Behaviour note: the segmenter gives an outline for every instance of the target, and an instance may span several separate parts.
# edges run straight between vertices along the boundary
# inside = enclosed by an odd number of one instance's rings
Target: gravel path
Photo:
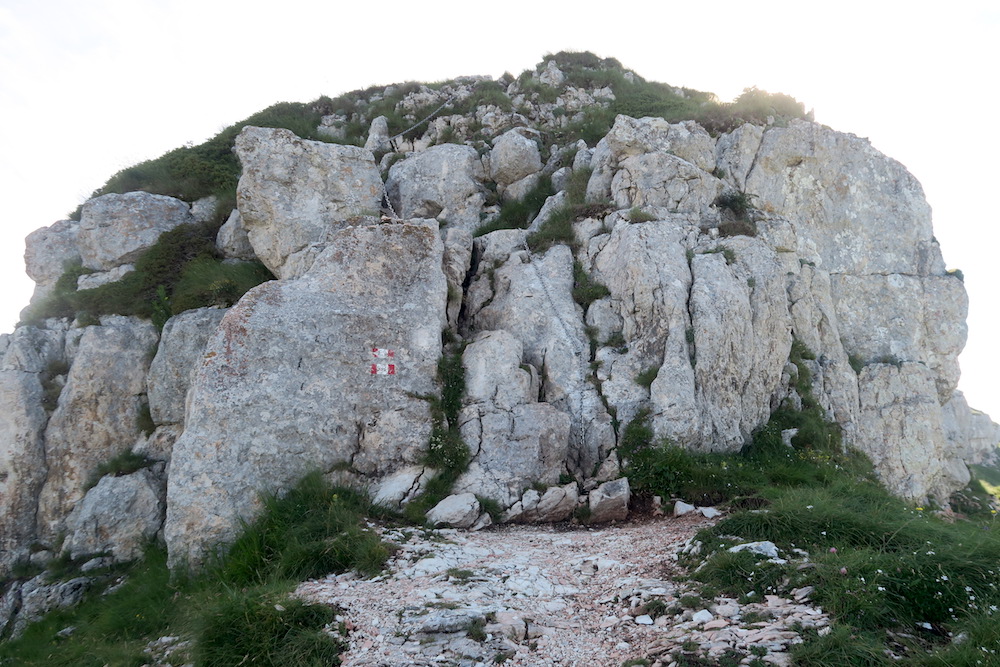
[[[822,627],[828,623],[820,611],[772,596],[754,607],[756,623],[740,627],[739,619],[749,611],[734,600],[720,599],[694,621],[691,610],[654,619],[643,615],[645,602],[656,598],[669,608],[687,591],[674,578],[680,571],[675,559],[699,529],[714,523],[696,514],[677,518],[661,518],[598,528],[506,525],[479,532],[449,530],[385,529],[384,538],[399,545],[384,575],[365,581],[350,572],[300,584],[296,594],[306,599],[341,606],[351,648],[343,657],[345,666],[460,665],[617,666],[630,659],[649,657],[653,664],[671,665],[670,652],[695,640],[704,654],[719,655],[723,650],[751,644],[768,646],[767,662],[785,664],[783,649],[797,636],[787,628],[795,620]],[[761,616],[776,617],[762,623]]]

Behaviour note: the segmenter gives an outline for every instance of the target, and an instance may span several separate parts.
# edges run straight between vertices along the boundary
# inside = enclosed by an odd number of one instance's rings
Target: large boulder
[[[468,145],[442,144],[409,156],[391,166],[386,186],[389,198],[397,214],[402,218],[433,218],[443,225],[457,226],[472,231],[480,224],[480,216],[485,200],[485,193],[482,183],[485,177],[484,167],[476,150]]]
[[[710,174],[671,154],[659,152],[630,157],[622,161],[612,180],[611,187],[611,198],[617,208],[644,207],[663,207],[675,212],[705,213],[725,188],[724,183]]]
[[[986,462],[994,462],[1000,454],[1000,426],[991,420],[989,415],[970,408],[962,392],[956,390],[951,399],[943,405],[942,421],[946,437],[950,444],[949,451],[953,457],[971,464],[978,464]]]
[[[207,341],[219,324],[227,311],[219,308],[202,308],[183,312],[169,319],[164,325],[156,355],[151,364],[147,380],[149,406],[152,419],[157,425],[182,423],[184,419],[185,402],[191,376],[200,363]]]
[[[337,230],[357,223],[362,217],[379,215],[383,193],[383,185],[372,153],[360,147],[303,140],[289,130],[248,126],[237,136],[234,149],[243,167],[237,191],[238,209],[256,255],[278,278],[295,278],[307,269],[309,262],[289,262],[290,257],[308,250],[314,244],[327,242]]]
[[[105,319],[105,325],[88,327],[83,336],[63,390],[45,432],[47,475],[39,500],[39,530],[46,539],[52,539],[62,530],[64,519],[84,494],[87,481],[101,464],[130,449],[140,433],[139,421],[146,390],[145,378],[157,338],[156,328],[150,323],[135,319],[118,317]]]
[[[103,477],[96,486],[90,489],[66,519],[67,537],[62,547],[75,559],[87,555],[107,552],[117,561],[129,561],[138,558],[160,530],[163,521],[165,488],[162,479],[148,467],[128,475]]]
[[[80,225],[78,221],[64,220],[34,231],[26,237],[24,258],[26,271],[29,277],[39,285],[52,285],[62,274],[66,265],[81,259],[77,241]]]
[[[334,233],[307,273],[295,281],[272,281],[250,291],[227,313],[209,341],[191,386],[183,436],[174,445],[168,488],[168,505],[165,531],[171,566],[198,565],[215,546],[230,540],[238,533],[241,520],[250,520],[260,507],[259,493],[288,489],[310,470],[344,471],[372,481],[422,461],[433,425],[426,396],[437,392],[435,378],[441,351],[441,331],[445,326],[446,280],[441,267],[443,248],[436,225],[418,222],[345,228]]]
[[[530,175],[541,171],[542,167],[541,157],[537,143],[532,137],[533,132],[524,128],[515,128],[506,132],[493,140],[493,146],[490,156],[490,166],[491,178],[500,186],[505,187]]]
[[[179,199],[139,191],[122,194],[107,194],[89,200],[83,205],[77,240],[81,259],[84,267],[100,271],[108,271],[124,264],[133,263],[143,252],[154,244],[161,234],[183,224],[193,222],[189,205]]]
[[[630,158],[652,153],[674,155],[699,171],[711,173],[716,167],[715,144],[708,132],[692,121],[672,124],[661,118],[649,117],[638,119],[618,114],[610,131],[595,147],[591,161],[593,172],[587,190],[587,199],[598,201],[610,196],[612,180],[616,172],[624,162]]]

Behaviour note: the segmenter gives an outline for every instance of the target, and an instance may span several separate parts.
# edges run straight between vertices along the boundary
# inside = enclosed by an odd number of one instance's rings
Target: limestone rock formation
[[[236,139],[235,150],[243,166],[237,193],[239,212],[256,255],[279,278],[297,277],[308,268],[308,263],[287,265],[290,257],[307,250],[310,245],[325,242],[339,229],[350,225],[363,216],[378,216],[384,188],[371,152],[359,147],[304,140],[285,129],[246,127]]]
[[[152,419],[157,425],[182,423],[184,419],[185,401],[190,384],[191,375],[198,366],[208,340],[217,327],[227,311],[219,308],[203,308],[184,312],[169,319],[164,325],[156,355],[152,361],[147,379],[149,407]]]
[[[153,245],[162,233],[182,224],[193,222],[189,205],[175,198],[141,192],[130,192],[123,194],[107,194],[90,200],[83,205],[77,238],[77,243],[84,267],[100,271],[106,271],[131,262],[138,258],[144,250]]]
[[[442,223],[472,231],[479,225],[481,211],[485,201],[482,183],[485,178],[485,170],[476,150],[471,147],[452,144],[442,144],[409,156],[392,165],[386,185],[389,198],[397,214],[403,219],[416,218],[433,218]]]
[[[75,558],[90,554],[108,552],[116,561],[130,561],[140,556],[162,527],[164,510],[164,491],[162,479],[148,467],[131,474],[122,476],[105,476],[83,497],[66,519],[67,537],[63,547]]]
[[[72,554],[106,550],[119,559],[133,558],[144,539],[162,534],[173,567],[196,566],[229,541],[260,507],[259,493],[282,493],[310,470],[368,491],[380,505],[400,510],[444,479],[428,463],[432,434],[446,428],[469,448],[468,468],[447,471],[456,481],[431,519],[479,529],[490,521],[482,506],[497,502],[506,522],[622,521],[630,510],[629,462],[618,448],[629,422],[646,418],[655,436],[696,451],[736,452],[779,410],[815,406],[839,425],[845,444],[868,454],[885,486],[906,499],[946,498],[970,479],[967,465],[995,458],[1000,428],[956,394],[968,303],[962,281],[946,272],[921,187],[906,170],[862,139],[803,120],[707,130],[695,123],[618,115],[603,138],[578,139],[616,98],[610,87],[589,86],[552,60],[528,79],[489,83],[480,78],[359,93],[351,108],[324,117],[319,132],[362,143],[355,129],[370,126],[365,147],[304,140],[283,129],[244,127],[234,143],[242,168],[235,210],[215,238],[219,257],[261,261],[279,278],[247,292],[231,309],[199,308],[170,316],[159,335],[152,323],[105,313],[47,320],[0,337],[0,574],[29,557],[33,542],[50,552],[63,532]],[[61,221],[28,237],[25,259],[39,298],[51,292],[66,263],[79,259],[92,273],[77,280],[80,289],[120,279],[161,233],[185,222],[210,220],[220,200],[188,202],[137,191],[97,197],[84,204],[81,222]],[[441,416],[444,349],[461,355],[465,394]],[[125,452],[147,456],[152,468],[92,481],[100,465]],[[551,177],[553,189],[541,209],[511,223],[515,201]],[[415,125],[389,143],[389,102]],[[21,581],[3,599],[47,596]],[[482,233],[491,221],[524,227]],[[177,302],[158,300],[157,323]],[[508,105],[471,102],[506,94]]]
[[[431,417],[424,396],[435,392],[434,381],[445,321],[446,281],[442,268],[443,247],[435,223],[416,220],[408,223],[344,228],[334,233],[307,273],[297,280],[266,283],[249,292],[227,313],[210,339],[193,379],[183,435],[174,445],[169,481],[165,534],[172,564],[198,564],[214,546],[235,536],[240,520],[250,518],[258,506],[260,492],[286,490],[311,469],[343,469],[370,478],[383,477],[420,461],[431,431]]]
[[[63,528],[65,518],[83,497],[87,481],[99,465],[130,449],[139,434],[139,417],[146,391],[145,377],[151,360],[151,351],[157,340],[157,333],[152,324],[127,318],[109,318],[107,324],[86,329],[55,409],[45,431],[47,476],[39,498],[39,531],[43,536],[52,537]]]

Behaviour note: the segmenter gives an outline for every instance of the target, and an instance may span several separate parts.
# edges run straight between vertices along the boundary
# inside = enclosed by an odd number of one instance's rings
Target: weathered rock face
[[[865,367],[859,378],[860,411],[856,444],[871,458],[883,483],[894,493],[907,498],[924,498],[930,495],[946,498],[952,489],[961,487],[968,482],[968,470],[958,472],[963,478],[955,479],[948,464],[947,442],[942,423],[942,414],[932,372],[921,364],[903,363],[898,367],[891,364],[875,364]]]
[[[34,231],[26,237],[24,255],[26,271],[29,277],[40,285],[51,285],[61,276],[66,264],[80,259],[77,239],[80,223],[72,220],[64,220]]]
[[[162,233],[185,223],[193,222],[188,204],[178,199],[144,192],[130,192],[123,194],[107,194],[90,200],[83,205],[77,240],[78,248],[84,267],[101,271],[107,271],[123,264],[132,263],[148,248],[153,245]]]
[[[257,258],[242,219],[238,210],[234,210],[219,230],[216,241],[217,248],[225,257],[244,260],[253,260]]]
[[[538,394],[538,377],[534,368],[522,366],[522,346],[519,340],[505,330],[480,334],[466,349],[463,356],[467,379],[466,405],[459,416],[462,437],[469,447],[472,457],[468,471],[456,482],[455,489],[491,498],[508,507],[518,500],[525,488],[535,483],[554,484],[566,469],[565,463],[570,433],[570,416],[548,404],[535,402]]]
[[[281,280],[253,289],[229,312],[209,308],[182,314],[167,322],[152,366],[153,325],[105,315],[102,326],[77,329],[54,319],[0,338],[0,575],[36,541],[49,544],[61,530],[74,553],[102,550],[130,559],[140,543],[163,527],[172,565],[196,565],[255,515],[260,491],[280,492],[317,467],[331,479],[368,488],[379,503],[396,509],[420,495],[437,472],[423,463],[433,422],[426,396],[436,394],[442,328],[461,337],[467,389],[456,426],[470,450],[471,464],[457,479],[446,524],[482,527],[487,522],[475,494],[499,502],[509,521],[559,521],[591,512],[591,521],[619,520],[629,512],[628,468],[616,449],[622,428],[642,414],[658,435],[698,451],[737,451],[779,406],[802,406],[795,379],[808,370],[815,402],[842,427],[845,443],[868,453],[888,488],[911,499],[946,495],[969,479],[966,464],[995,454],[1000,429],[954,394],[968,302],[961,281],[946,274],[920,187],[904,169],[859,138],[798,120],[785,127],[746,125],[715,139],[695,123],[621,117],[597,145],[544,146],[533,125],[549,133],[583,120],[585,109],[614,100],[612,90],[565,87],[551,103],[509,82],[515,112],[492,106],[431,119],[424,134],[401,139],[409,154],[389,144],[386,118],[373,119],[367,149],[306,141],[285,130],[245,127],[235,146],[243,167],[237,207],[216,240],[222,256],[263,261]],[[82,223],[60,222],[29,237],[26,261],[41,295],[75,256],[97,272],[79,280],[80,287],[119,278],[164,229],[206,216],[210,202],[187,203],[143,192],[88,201]],[[472,235],[504,202],[521,197],[547,175],[557,190],[527,228]],[[166,509],[150,471],[105,479],[85,494],[85,481],[99,464],[128,449],[170,465]],[[408,114],[474,95],[475,79],[437,89],[422,87],[400,100],[396,110]],[[529,236],[566,211],[587,213],[572,221],[573,243],[531,252]],[[747,218],[723,206],[719,195],[736,190],[752,196]],[[574,207],[568,187],[589,170],[588,208]],[[147,395],[155,432],[140,436],[137,422]],[[552,61],[536,81],[561,86],[566,76]],[[384,193],[405,223],[380,224]],[[342,135],[354,118],[330,116],[323,126]],[[384,190],[372,150],[390,174]]]
[[[203,308],[184,312],[168,320],[164,325],[156,355],[151,364],[147,381],[149,406],[152,419],[157,425],[182,423],[184,418],[185,401],[192,373],[198,367],[207,342],[227,311],[216,308]]]
[[[993,461],[1000,451],[1000,426],[991,420],[988,415],[970,408],[962,392],[956,391],[948,402],[943,407],[943,425],[949,444],[948,452],[952,458],[974,464]]]
[[[107,325],[87,327],[62,392],[45,432],[47,475],[39,500],[39,532],[49,539],[61,530],[65,518],[84,494],[84,485],[99,465],[130,449],[139,434],[139,415],[146,391],[145,379],[158,333],[152,324],[128,318],[106,318]]]
[[[237,194],[239,212],[256,255],[278,278],[294,278],[308,269],[308,262],[285,267],[290,257],[305,250],[313,244],[327,242],[338,229],[348,226],[361,216],[378,216],[384,189],[372,153],[359,147],[304,140],[285,129],[246,127],[237,138],[234,149],[243,166]]]
[[[29,546],[36,536],[37,497],[44,481],[46,472],[43,433],[48,416],[42,406],[43,391],[38,374],[19,370],[0,370],[0,435],[0,548],[0,577],[6,575],[17,561],[27,556]]]
[[[821,257],[820,267],[832,273],[875,274],[927,274],[927,266],[939,266],[935,273],[943,272],[939,249],[932,239],[930,210],[919,184],[903,166],[878,152],[865,140],[846,133],[835,132],[806,121],[793,121],[787,128],[769,127],[763,132],[759,147],[751,153],[752,166],[739,164],[735,171],[747,170],[746,191],[757,195],[761,208],[771,208],[794,222],[801,237],[814,241]]]
[[[441,268],[443,249],[435,224],[413,223],[344,228],[334,234],[309,271],[297,280],[266,283],[251,291],[228,313],[210,339],[192,384],[183,434],[174,446],[169,483],[165,534],[172,564],[198,564],[211,547],[234,537],[242,520],[254,514],[261,490],[279,491],[292,485],[310,469],[348,469],[367,478],[379,478],[419,461],[426,448],[432,425],[427,403],[416,396],[434,393],[437,362],[441,353],[441,331],[445,325],[446,281]]]
[[[162,479],[150,469],[146,468],[131,474],[118,477],[105,475],[74,508],[66,520],[67,537],[63,547],[75,558],[90,554],[109,552],[116,561],[128,561],[139,557],[161,528],[163,522],[165,489]]]
[[[483,165],[474,147],[451,144],[442,144],[412,155],[396,163],[391,167],[386,185],[388,195],[397,214],[403,218],[433,218],[444,224],[460,227],[472,231],[478,226],[485,197],[482,186],[486,174]]]
[[[573,281],[573,258],[567,246],[555,246],[542,256],[533,256],[525,251],[513,252],[501,266],[489,272],[480,262],[481,271],[470,289],[467,307],[470,317],[469,324],[475,331],[505,329],[521,340],[524,361],[540,371],[542,400],[571,417],[571,431],[568,458],[569,471],[589,474],[615,445],[615,437],[610,418],[595,387],[589,380],[589,346],[580,309],[571,296]]]

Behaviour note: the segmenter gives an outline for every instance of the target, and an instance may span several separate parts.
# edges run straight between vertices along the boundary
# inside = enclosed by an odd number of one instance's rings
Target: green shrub
[[[574,260],[574,282],[572,293],[574,301],[583,307],[584,311],[588,308],[590,304],[599,299],[610,295],[608,288],[602,284],[593,280],[578,261]]]
[[[324,626],[333,622],[337,613],[337,609],[327,605],[309,604],[288,597],[283,591],[265,587],[259,587],[246,590],[230,590],[223,593],[202,617],[196,637],[196,652],[198,664],[213,667],[233,667],[250,664],[296,667],[309,665],[317,667],[340,664],[339,656],[345,645],[321,630]]]
[[[388,556],[388,550],[375,534],[359,526],[359,516],[368,509],[365,499],[355,491],[329,486],[318,472],[308,475],[282,497],[269,493],[262,497],[263,511],[257,520],[244,526],[242,534],[230,547],[224,558],[214,568],[215,575],[220,581],[236,586],[260,585],[275,581],[297,581],[352,569],[371,575],[379,572]]]
[[[476,229],[474,235],[478,237],[491,232],[503,229],[527,228],[541,209],[548,197],[554,194],[550,177],[542,176],[536,185],[520,200],[510,200],[504,203],[497,218],[489,223]]]
[[[129,450],[120,453],[97,467],[90,476],[84,489],[89,489],[95,486],[101,478],[108,475],[119,476],[131,474],[154,464],[156,462],[143,455],[135,453]]]
[[[634,379],[637,384],[648,389],[656,378],[661,367],[658,365],[653,367],[648,368],[636,375]]]
[[[639,207],[633,207],[628,214],[628,221],[633,224],[653,221],[657,219],[655,216],[644,211]]]

